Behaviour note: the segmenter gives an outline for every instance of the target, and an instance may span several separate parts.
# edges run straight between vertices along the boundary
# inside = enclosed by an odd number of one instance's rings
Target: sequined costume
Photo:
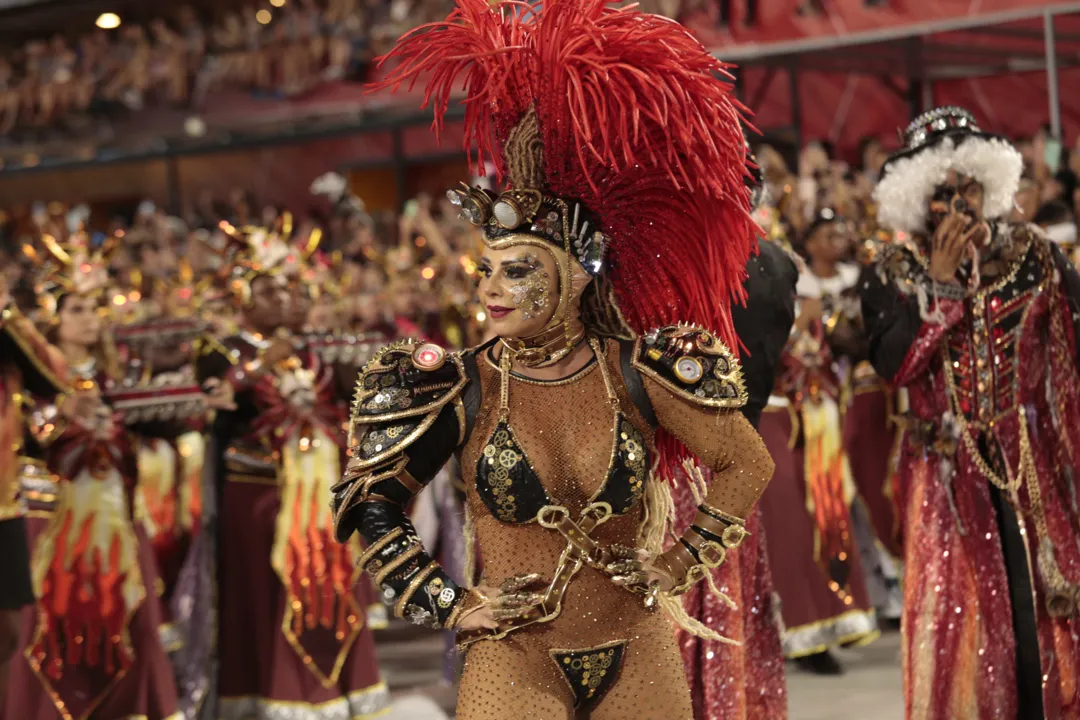
[[[766,540],[758,509],[747,525],[752,538],[719,569],[711,571],[714,586],[737,601],[735,608],[703,586],[694,587],[683,600],[688,613],[723,636],[740,640],[740,646],[703,638],[681,629],[678,635],[697,720],[781,720],[787,715],[787,692],[780,631],[779,609],[768,560]],[[791,258],[780,244],[762,239],[759,254],[749,261],[746,305],[731,307],[735,329],[746,351],[742,359],[748,398],[741,412],[756,429],[774,385],[775,374],[794,319],[795,285],[799,274]],[[689,526],[697,510],[694,495],[688,484],[682,481],[672,485],[677,517],[676,527],[681,530]]]
[[[905,150],[888,163],[877,195],[894,228],[913,233],[910,241],[888,247],[861,285],[864,316],[869,328],[871,358],[880,375],[907,389],[910,407],[900,454],[897,493],[902,515],[906,568],[903,626],[905,699],[908,718],[1079,717],[1078,650],[1075,631],[1080,560],[1075,492],[1078,403],[1076,325],[1080,280],[1063,255],[1032,226],[991,221],[1008,211],[1020,173],[1020,156],[1007,142],[981,132],[968,112],[946,107],[921,117],[908,128]],[[977,276],[968,261],[958,274],[966,284],[939,284],[930,279],[925,244],[926,203],[933,195],[954,193],[944,171],[950,167],[980,183],[985,193],[984,210],[991,223]]]
[[[411,32],[386,59],[396,64],[385,86],[427,78],[439,123],[459,74],[467,74],[466,135],[507,185],[501,193],[466,187],[449,193],[466,219],[484,230],[484,251],[517,256],[521,277],[490,267],[480,286],[514,304],[515,317],[537,322],[536,332],[509,333],[463,354],[413,340],[388,346],[365,368],[352,411],[353,455],[334,497],[339,541],[359,532],[367,546],[361,560],[398,616],[432,627],[457,628],[467,655],[457,711],[458,718],[692,718],[693,708],[677,646],[661,607],[683,625],[716,640],[719,636],[687,616],[680,598],[744,540],[746,519],[771,473],[772,463],[749,423],[736,411],[746,400],[729,309],[756,237],[745,186],[746,148],[730,87],[715,74],[723,66],[681,27],[665,19],[598,0],[490,4],[483,0],[461,0],[448,19]],[[404,510],[452,454],[463,468],[469,517],[485,572],[477,587],[462,588],[425,552]],[[671,501],[667,482],[681,466],[698,486],[711,474],[690,529],[666,552],[662,545]],[[529,372],[562,369],[564,374],[541,382]],[[469,623],[474,615],[491,617],[490,626]]]
[[[32,550],[32,568],[37,604],[23,612],[27,643],[12,671],[12,689],[7,702],[7,717],[31,720],[146,717],[160,720],[177,718],[177,697],[171,669],[160,635],[162,609],[154,588],[160,582],[151,547],[141,525],[133,520],[132,498],[136,477],[132,430],[120,424],[109,438],[92,437],[90,429],[62,421],[52,403],[27,401],[26,413],[30,436],[21,474],[26,494],[33,494],[29,538]],[[71,367],[73,381],[108,388],[112,381],[92,364]]]
[[[30,320],[22,315],[12,302],[0,309],[0,425],[0,610],[16,610],[34,602],[30,573],[25,521],[26,504],[20,493],[17,454],[24,430],[21,410],[23,392],[29,392],[50,399],[69,390],[65,365],[59,354],[37,331]]]
[[[870,604],[850,512],[857,493],[843,444],[843,410],[841,394],[841,373],[827,338],[828,325],[824,319],[814,321],[805,329],[794,328],[783,357],[774,392],[761,420],[761,433],[777,465],[776,475],[762,501],[762,512],[769,539],[769,554],[784,621],[784,654],[791,659],[814,655],[844,644],[866,643],[877,637],[876,619]],[[820,298],[825,294],[820,280],[804,268],[797,287],[801,298]],[[858,270],[849,267],[851,283],[858,277]],[[833,284],[846,282],[839,274]]]
[[[742,415],[714,408],[742,403],[734,386],[727,401],[718,396],[711,407],[641,363],[642,344],[596,341],[597,359],[571,378],[546,384],[502,372],[489,344],[452,360],[444,374],[418,375],[416,386],[389,384],[383,378],[419,373],[411,364],[416,343],[393,347],[376,358],[361,387],[374,387],[355,419],[363,426],[358,457],[351,463],[338,511],[343,535],[357,527],[372,534],[365,559],[371,559],[378,582],[398,614],[441,626],[453,626],[453,616],[463,609],[464,594],[410,536],[408,521],[393,509],[422,487],[451,453],[458,453],[462,467],[476,469],[466,475],[468,504],[485,564],[485,582],[494,586],[523,575],[538,574],[549,585],[547,604],[502,641],[477,641],[469,650],[458,713],[460,717],[495,717],[496,708],[533,717],[562,717],[576,706],[593,705],[593,717],[622,717],[633,709],[644,717],[692,717],[677,650],[665,618],[647,610],[640,596],[613,585],[596,558],[586,558],[580,548],[639,545],[646,512],[643,500],[646,491],[656,423],[673,431],[718,472],[703,506],[749,506],[769,473],[769,459]],[[579,657],[603,650],[616,664],[592,686],[580,671]],[[432,403],[410,402],[429,381],[432,386],[451,384],[453,390]],[[643,697],[640,690],[649,680],[672,691]],[[497,668],[520,684],[492,683]],[[618,673],[621,683],[600,700]],[[733,356],[719,356],[737,374]],[[397,421],[398,407],[415,414]],[[507,405],[498,402],[505,382]],[[465,410],[465,392],[476,410]]]
[[[218,629],[216,706],[218,720],[243,720],[286,714],[299,720],[327,720],[340,717],[367,718],[380,714],[389,706],[389,693],[379,674],[364,594],[355,588],[357,546],[334,543],[329,504],[331,487],[340,476],[342,415],[334,401],[334,374],[317,351],[285,332],[273,339],[243,329],[239,334],[201,347],[197,373],[200,381],[218,377],[233,386],[237,409],[217,414],[212,432],[214,472],[217,484],[216,559]],[[232,248],[230,284],[241,303],[261,276],[267,283],[287,269],[281,263],[291,254],[282,229],[229,229]],[[275,361],[263,360],[275,341],[289,344],[288,355]]]

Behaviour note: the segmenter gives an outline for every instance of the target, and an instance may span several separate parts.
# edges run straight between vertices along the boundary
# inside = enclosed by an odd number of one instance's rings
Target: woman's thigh
[[[562,678],[547,651],[512,637],[495,641],[482,641],[471,646],[467,652],[459,693],[456,719],[461,720],[574,720],[573,700],[566,681]]]
[[[665,617],[659,614],[647,630],[640,629],[628,642],[623,663],[616,680],[587,716],[591,720],[623,720],[630,718],[637,720],[693,720],[692,703],[681,655],[670,625]]]

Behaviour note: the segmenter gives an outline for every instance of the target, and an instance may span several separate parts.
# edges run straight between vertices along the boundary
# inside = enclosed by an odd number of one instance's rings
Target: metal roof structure
[[[1063,120],[1060,90],[1062,74],[1072,80],[1080,66],[1080,2],[1026,3],[1011,9],[873,28],[861,31],[719,47],[714,54],[738,66],[736,76],[743,100],[770,130],[787,130],[797,146],[805,136],[825,133],[806,133],[808,113],[831,114],[816,125],[833,129],[845,126],[843,115],[886,102],[894,111],[905,106],[905,115],[914,115],[934,104],[970,102],[974,93],[977,114],[996,116],[994,97],[1008,103],[1010,86],[1019,83],[1041,85],[1045,99],[1039,107],[1027,103],[1011,109],[1048,119],[1056,134],[1080,124],[1080,108],[1069,98]],[[839,101],[812,104],[811,95],[823,95],[820,86],[824,75],[843,90],[830,96]],[[964,99],[951,97],[956,81],[964,81]],[[972,82],[992,78],[1002,80],[999,92],[991,82],[977,88]],[[818,79],[818,90],[808,90],[802,79],[812,75]],[[1033,80],[1032,72],[1044,76]],[[869,134],[869,126],[858,134]]]

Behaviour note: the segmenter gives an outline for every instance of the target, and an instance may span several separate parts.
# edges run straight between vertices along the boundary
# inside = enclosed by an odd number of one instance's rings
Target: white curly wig
[[[989,220],[1008,214],[1013,207],[1023,168],[1022,155],[1006,139],[980,133],[975,126],[967,131],[938,136],[927,143],[900,152],[888,161],[883,170],[883,176],[874,191],[873,197],[878,207],[878,219],[884,225],[896,231],[920,232],[926,229],[929,202],[936,188],[946,181],[949,170],[977,179],[984,189],[983,213]]]

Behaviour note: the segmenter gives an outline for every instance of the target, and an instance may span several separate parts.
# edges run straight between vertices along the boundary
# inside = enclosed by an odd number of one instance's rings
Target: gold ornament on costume
[[[109,285],[108,266],[109,261],[120,245],[121,239],[115,236],[108,238],[99,248],[90,250],[89,239],[85,232],[79,231],[63,241],[48,233],[41,233],[37,244],[27,243],[22,246],[23,253],[36,267],[35,291],[42,317],[46,322],[55,322],[61,296],[69,294],[97,296]]]
[[[521,311],[523,319],[529,320],[541,315],[549,303],[551,286],[550,277],[540,264],[535,254],[529,253],[522,257],[524,261],[531,269],[528,275],[522,279],[511,282],[508,290],[516,305]]]

